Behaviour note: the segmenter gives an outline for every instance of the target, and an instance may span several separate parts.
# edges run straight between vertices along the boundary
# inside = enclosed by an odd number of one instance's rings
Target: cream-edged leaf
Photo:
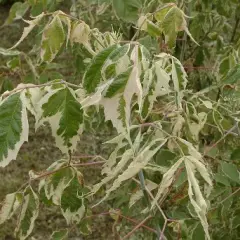
[[[28,136],[29,128],[26,108],[25,97],[24,92],[19,92],[9,96],[0,102],[0,146],[1,144],[0,153],[0,167],[4,167],[8,165],[12,160],[15,160],[22,144],[26,141],[28,141]]]
[[[84,195],[88,192],[88,189],[87,189],[80,185],[79,180],[78,182],[78,178],[75,174],[75,177],[70,181],[69,186],[65,188],[62,194],[61,199],[61,205],[60,203],[61,210],[67,222],[67,224],[79,223],[85,214],[86,209],[83,196]]]
[[[0,224],[4,223],[7,220],[11,218],[11,217],[16,211],[21,204],[22,200],[22,194],[18,192],[14,192],[16,193],[7,194],[2,204],[2,206],[0,212]]]
[[[120,160],[114,168],[109,172],[108,172],[106,177],[101,180],[102,181],[98,183],[93,186],[92,191],[94,193],[96,193],[101,187],[109,182],[113,179],[124,169],[126,165],[133,156],[133,152],[130,148],[123,153],[123,154]]]
[[[24,197],[23,201],[19,218],[19,221],[17,227],[15,231],[20,240],[24,240],[32,233],[35,223],[36,218],[38,217],[39,209],[39,199],[37,195],[32,189],[30,186],[25,189],[24,193]]]
[[[129,165],[126,170],[124,170],[122,174],[120,174],[109,189],[107,189],[105,197],[99,202],[101,202],[105,200],[110,194],[112,192],[119,188],[123,182],[133,177],[148,164],[148,163],[160,148],[165,144],[167,140],[165,139],[156,139],[151,142],[150,142],[148,146],[138,153],[136,157],[134,157],[132,161]],[[155,147],[152,151],[151,149],[154,145]]]
[[[55,57],[59,51],[63,44],[65,40],[65,32],[60,18],[58,14],[56,15],[55,15],[50,23],[46,25],[43,32],[41,46],[41,50],[40,54],[42,61],[51,62]]]
[[[74,151],[76,147],[77,143],[80,139],[79,136],[82,130],[83,118],[83,111],[81,105],[76,98],[75,92],[71,89],[67,87],[63,87],[56,90],[51,91],[42,98],[39,104],[41,108],[38,126],[42,125],[45,121],[49,122],[52,130],[52,133],[55,138],[57,147],[64,153],[68,153],[70,149],[70,151]]]
[[[196,159],[191,156],[186,156],[184,160],[187,173],[189,187],[188,188],[188,193],[191,203],[192,204],[197,215],[200,220],[204,230],[207,239],[210,239],[210,234],[209,236],[207,217],[206,218],[207,210],[208,206],[206,200],[205,200],[201,191],[199,183],[195,175],[195,171],[198,170],[202,177],[206,180],[208,184],[212,185],[207,169],[201,163],[198,159]]]
[[[186,158],[182,157],[173,165],[170,168],[163,176],[162,180],[159,186],[158,191],[155,197],[152,202],[152,208],[156,206],[157,203],[163,199],[164,199],[165,195],[166,194],[168,189],[171,185],[174,180],[176,171],[177,171],[184,160]]]
[[[23,33],[21,37],[16,44],[12,47],[10,48],[12,49],[17,47],[28,35],[33,29],[36,25],[37,26],[42,19],[45,15],[45,13],[41,13],[40,15],[36,16],[33,20],[29,21],[25,20],[26,23],[30,25],[26,27],[25,26]]]
[[[56,169],[56,173],[55,173],[43,180],[42,181],[40,184],[41,188],[43,185],[45,192],[45,194],[48,199],[52,199],[52,202],[57,205],[60,205],[61,196],[62,196],[64,189],[68,187],[74,176],[74,173],[72,169],[65,167],[67,168],[57,166],[59,169],[60,170]]]
[[[143,197],[144,197],[143,190],[141,189],[139,190],[133,194],[132,195],[129,201],[129,207],[131,207],[138,201]],[[146,190],[147,188],[150,192],[151,191],[157,188],[158,186],[159,185],[155,183],[147,179],[146,178],[145,184]]]

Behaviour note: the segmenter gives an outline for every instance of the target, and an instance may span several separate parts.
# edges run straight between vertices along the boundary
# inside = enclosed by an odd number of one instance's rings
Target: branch
[[[240,191],[240,187],[232,193],[220,202],[219,204],[221,204],[226,201],[226,200],[230,198],[234,195]]]
[[[81,88],[81,86],[66,82],[67,81],[62,80],[59,82],[52,82],[44,84],[36,85],[32,84],[28,84],[21,86],[23,87],[16,88],[11,91],[7,91],[4,93],[2,95],[3,98],[13,94],[19,91],[21,91],[27,89],[34,88],[38,88],[42,87],[55,85],[58,84],[65,84],[69,86],[77,88]]]
[[[237,30],[240,20],[239,16],[238,18],[237,16],[234,28],[230,42],[234,42],[234,40]]]
[[[142,226],[145,222],[151,218],[153,217],[151,216],[149,216],[147,217],[136,226],[135,225],[134,229],[131,230],[128,234],[124,236],[121,240],[124,240],[131,236],[135,231],[141,227],[142,227]]]
[[[238,123],[236,123],[233,127],[226,132],[219,140],[212,145],[205,151],[204,150],[204,155],[206,155],[209,151],[215,147],[223,140],[237,128],[238,128]]]
[[[114,214],[118,215],[122,218],[127,220],[131,222],[139,225],[139,222],[138,221],[134,219],[123,215],[119,213],[109,212],[104,212],[102,213],[96,214],[89,216],[84,217],[83,220],[86,219],[100,216]],[[146,225],[143,224],[140,226],[154,233],[157,233],[155,232],[157,231],[152,228]]]

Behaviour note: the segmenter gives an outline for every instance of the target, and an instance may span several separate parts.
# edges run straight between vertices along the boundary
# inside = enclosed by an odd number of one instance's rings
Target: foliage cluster
[[[153,0],[96,0],[72,1],[69,12],[58,10],[63,1],[29,0],[13,4],[8,17],[2,27],[7,27],[20,18],[27,24],[18,42],[11,48],[0,48],[0,54],[6,59],[0,75],[5,76],[1,82],[0,111],[0,166],[5,167],[16,158],[21,147],[28,140],[29,130],[28,118],[32,115],[35,120],[35,130],[45,126],[50,128],[56,144],[63,154],[62,159],[56,159],[43,173],[29,171],[29,181],[14,193],[8,194],[2,203],[0,214],[0,225],[17,213],[16,236],[20,239],[27,239],[33,231],[35,221],[39,215],[39,203],[58,206],[66,221],[67,229],[60,229],[52,234],[51,239],[66,239],[73,229],[77,229],[82,235],[91,233],[92,209],[103,203],[110,207],[108,212],[114,220],[113,230],[117,239],[220,239],[238,239],[240,230],[240,204],[238,197],[240,191],[239,104],[240,57],[239,4],[237,0],[231,0],[227,6],[223,0],[208,1],[204,0],[180,1],[173,2]],[[87,162],[82,158],[77,159],[74,154],[83,132],[99,131],[104,124],[115,131],[115,136],[104,144],[115,147],[107,159],[97,155],[92,162]],[[101,181],[89,186],[79,168],[102,164]],[[33,48],[20,51],[22,42],[34,34]],[[10,73],[20,76],[21,83],[13,87],[9,78]],[[131,219],[137,219],[137,226],[130,231],[123,219]],[[140,236],[133,236],[140,227],[145,228]]]

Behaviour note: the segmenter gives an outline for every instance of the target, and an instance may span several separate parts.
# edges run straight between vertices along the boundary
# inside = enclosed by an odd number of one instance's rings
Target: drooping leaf
[[[12,47],[10,48],[12,49],[17,47],[28,35],[33,29],[34,27],[38,25],[38,24],[42,19],[45,15],[45,13],[41,13],[40,15],[36,16],[33,20],[29,21],[25,20],[26,23],[30,25],[26,27],[25,26],[23,33],[21,37],[16,44]]]
[[[130,123],[131,107],[131,105],[132,99],[135,94],[137,95],[138,99],[137,103],[141,112],[142,102],[142,92],[143,92],[141,83],[140,81],[141,69],[139,66],[139,47],[140,46],[136,45],[133,50],[131,54],[131,59],[133,62],[133,68],[130,74],[130,76],[126,85],[123,95],[125,103],[125,114],[126,118],[125,120],[127,127]]]
[[[27,1],[23,3],[21,2],[15,2],[12,6],[9,12],[9,15],[5,22],[5,24],[10,24],[15,20],[21,19],[25,14],[27,11],[29,7],[29,5]]]
[[[28,140],[28,133],[29,129],[26,109],[24,97],[23,93],[16,93],[3,100],[0,104],[0,163],[0,167],[4,167],[10,163],[11,161],[16,159],[19,150],[23,143]]]
[[[182,163],[184,161],[184,157],[182,157],[173,165],[170,168],[163,176],[162,180],[159,186],[158,191],[156,195],[151,204],[152,208],[156,206],[157,202],[161,201],[165,196],[165,195],[167,192],[167,190],[172,183],[174,179],[176,171],[177,171],[179,167]]]
[[[133,177],[148,164],[148,163],[160,148],[165,144],[167,140],[165,139],[156,139],[151,142],[150,142],[148,146],[138,153],[138,154],[129,165],[127,169],[121,174],[120,174],[109,189],[107,189],[105,197],[99,202],[101,202],[105,200],[110,194],[112,192],[119,188],[123,182]],[[156,145],[156,146],[152,151],[151,149],[152,147]]]
[[[59,51],[63,44],[65,40],[65,32],[60,18],[57,14],[53,19],[44,29],[42,37],[41,48],[41,52],[40,54],[42,61],[51,62],[55,57]]]
[[[66,87],[51,91],[42,98],[39,104],[42,108],[42,112],[38,112],[41,117],[38,126],[42,124],[47,121],[49,122],[52,129],[53,136],[55,137],[57,146],[62,152],[66,153],[70,150],[75,150],[77,142],[79,141],[79,135],[81,132],[81,126],[83,122],[83,110],[81,109],[81,105],[77,100],[74,91],[67,87]]]
[[[27,187],[24,192],[24,197],[19,218],[19,222],[15,231],[20,240],[24,240],[25,239],[31,234],[34,227],[35,221],[38,216],[39,210],[39,199],[37,195],[32,189],[31,187]]]
[[[130,0],[132,1],[126,0],[114,0],[112,1],[113,7],[118,17],[127,22],[136,22],[138,18],[138,11],[142,6],[142,1],[140,0]]]
[[[53,232],[50,238],[50,240],[66,240],[68,235],[68,230],[66,229],[61,229],[63,230],[58,230]]]
[[[80,222],[84,215],[86,210],[86,207],[85,207],[83,195],[87,193],[88,191],[87,189],[80,185],[77,175],[71,181],[68,187],[64,189],[64,190],[61,197],[61,208],[63,215],[65,218],[67,222],[67,224],[78,223]]]
[[[156,12],[155,15],[154,15],[159,24],[162,29],[165,36],[165,39],[170,48],[171,48],[175,47],[177,35],[179,31],[185,31],[192,41],[193,41],[197,44],[198,44],[193,38],[187,27],[187,23],[185,19],[185,16],[182,10],[177,7],[176,5],[170,4],[169,5]]]
[[[129,207],[131,207],[144,196],[142,189],[139,190],[133,194],[131,196],[129,203]],[[155,183],[147,179],[146,178],[145,184],[146,190],[147,188],[150,192],[151,191],[157,188],[158,186],[159,185]]]
[[[21,204],[23,199],[22,196],[22,194],[18,192],[14,192],[16,193],[7,194],[3,202],[0,212],[0,224],[4,223],[7,220],[11,218],[11,217],[16,211]]]
[[[106,172],[108,177],[103,178],[100,183],[95,184],[93,187],[92,192],[95,193],[105,184],[106,184],[116,177],[122,170],[133,156],[133,151],[130,149],[129,149],[125,151],[122,156],[121,159],[115,167],[110,170],[112,171]]]
[[[174,90],[176,91],[177,97],[177,104],[181,109],[181,103],[182,95],[181,91],[185,89],[188,81],[187,80],[187,75],[182,65],[178,59],[174,57],[172,59],[172,78],[174,86]]]
[[[204,165],[197,159],[191,156],[185,156],[184,161],[187,173],[189,187],[188,190],[188,194],[191,202],[197,215],[200,220],[205,233],[207,239],[211,239],[209,234],[207,217],[206,216],[208,207],[206,199],[203,196],[202,192],[201,192],[199,183],[195,175],[195,171],[197,170],[208,184],[211,188],[212,184],[212,183],[208,172]]]
[[[103,67],[105,62],[108,57],[117,47],[117,45],[113,45],[105,49],[96,55],[92,60],[84,75],[83,80],[83,86],[87,93],[91,93],[95,91],[95,89],[101,81],[102,77],[101,73],[102,67]]]
[[[87,44],[89,41],[90,28],[89,27],[85,22],[77,22],[73,25],[71,33],[71,37],[70,38],[72,43],[74,42],[83,44]]]

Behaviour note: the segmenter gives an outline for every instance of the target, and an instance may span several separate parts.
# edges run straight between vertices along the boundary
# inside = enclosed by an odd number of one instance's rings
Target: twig
[[[151,218],[153,217],[151,216],[149,216],[147,217],[136,226],[126,235],[121,239],[124,240],[131,236],[134,232],[142,226],[145,222]]]
[[[77,167],[82,167],[96,165],[100,165],[106,163],[105,161],[99,161],[97,162],[80,163],[75,163],[70,165],[74,167],[76,166]]]
[[[63,80],[59,81],[61,82],[52,82],[38,85],[28,84],[18,88],[16,88],[11,91],[7,91],[1,95],[3,96],[1,97],[6,97],[15,93],[19,91],[21,91],[27,89],[34,88],[38,88],[48,86],[59,84],[65,84],[72,87],[81,88],[80,86],[70,83],[67,82]]]
[[[166,228],[168,221],[169,220],[165,220],[163,228],[159,239],[160,240],[165,239],[163,238],[164,236],[164,232]]]
[[[234,195],[240,191],[240,187],[232,193],[220,202],[219,205],[226,201],[226,200],[230,198]]]
[[[236,33],[240,20],[239,16],[238,18],[237,16],[236,20],[232,35],[230,42],[233,42],[235,37]]]
[[[109,212],[102,212],[104,213],[94,214],[93,215],[84,217],[83,220],[86,219],[95,217],[107,215],[114,214],[118,215],[122,218],[127,220],[135,224],[139,224],[139,222],[138,221],[134,219],[123,215],[119,213]],[[154,233],[157,233],[155,232],[157,231],[152,228],[146,225],[143,224],[140,226]]]
[[[215,147],[223,140],[230,134],[238,127],[238,123],[236,123],[233,127],[226,132],[221,138],[207,149],[204,153],[205,156],[209,151]]]

